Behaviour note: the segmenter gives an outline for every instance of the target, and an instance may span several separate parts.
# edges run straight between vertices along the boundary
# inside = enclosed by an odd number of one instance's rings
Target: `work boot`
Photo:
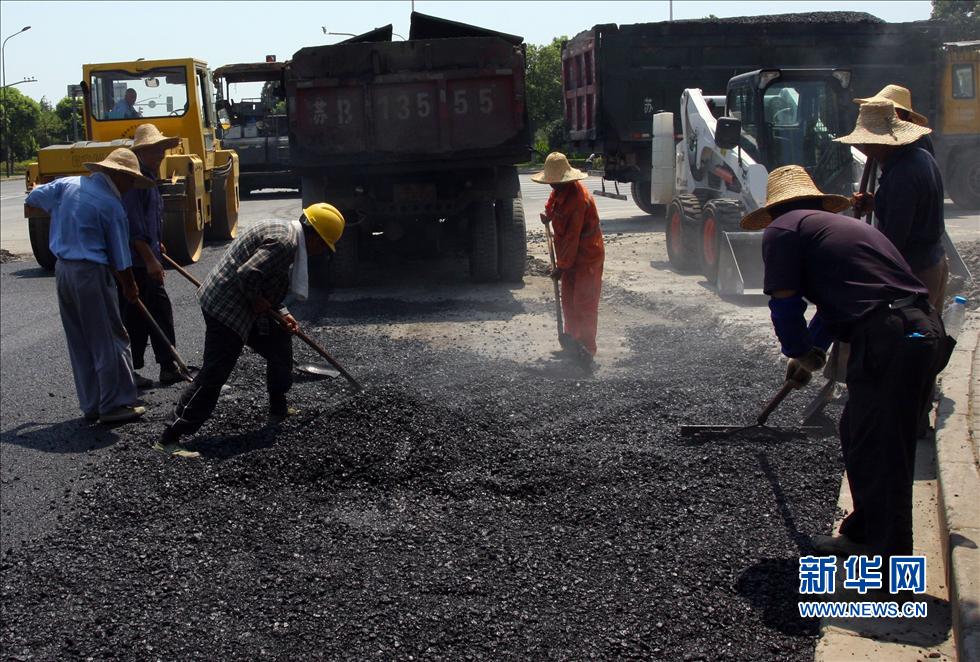
[[[139,389],[145,389],[151,387],[153,384],[153,380],[146,378],[135,372],[133,374],[136,387]]]
[[[162,385],[167,386],[183,381],[183,377],[174,364],[165,364],[161,365],[159,381]]]
[[[134,421],[142,417],[146,410],[144,406],[127,406],[119,407],[109,412],[100,415],[99,422],[103,424],[114,424]]]
[[[200,453],[188,449],[183,445],[178,442],[168,442],[162,439],[157,441],[153,444],[152,449],[165,455],[172,457],[178,457],[191,459],[196,458],[200,458]]]
[[[853,541],[845,535],[842,534],[838,535],[815,535],[812,539],[812,545],[815,551],[822,554],[833,555],[843,557],[858,555],[867,554],[868,550],[867,546]]]
[[[270,395],[270,404],[269,413],[270,419],[277,421],[281,421],[289,416],[297,414],[299,410],[288,405],[285,395]]]

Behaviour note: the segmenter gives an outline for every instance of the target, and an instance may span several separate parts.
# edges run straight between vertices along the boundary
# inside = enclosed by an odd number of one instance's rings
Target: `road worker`
[[[83,164],[93,174],[88,177],[65,177],[35,188],[26,198],[26,205],[43,209],[51,215],[50,249],[57,259],[55,270],[57,296],[80,406],[86,420],[115,423],[133,420],[144,414],[145,408],[138,405],[128,336],[120,315],[116,277],[121,285],[123,298],[131,303],[137,300],[139,290],[133,275],[129,245],[128,221],[120,198],[133,187],[152,187],[153,181],[141,174],[137,157],[129,148],[118,148],[100,162]]]
[[[874,209],[878,228],[899,250],[916,276],[928,287],[931,304],[938,309],[942,308],[949,271],[945,249],[941,241],[945,231],[943,182],[938,165],[930,153],[917,146],[920,139],[930,133],[931,129],[912,122],[899,119],[892,101],[884,99],[879,101],[869,101],[861,105],[855,131],[836,140],[854,146],[871,158],[875,158],[882,170],[876,193],[858,194],[856,204],[862,213]]]
[[[784,166],[769,174],[766,205],[744,217],[742,227],[749,230],[763,229],[764,291],[769,295],[772,322],[784,355],[790,357],[786,379],[800,389],[825,362],[825,350],[834,339],[851,343],[846,379],[849,395],[839,426],[843,456],[854,508],[844,520],[838,536],[816,536],[816,551],[827,554],[907,555],[912,553],[912,488],[918,412],[929,395],[931,381],[949,358],[950,345],[936,310],[929,302],[927,288],[917,279],[896,247],[879,231],[855,218],[839,214],[851,204],[846,197],[822,194],[801,166]],[[816,313],[807,326],[804,316],[808,301],[816,305]]]
[[[132,88],[128,88],[125,93],[123,99],[118,100],[108,114],[106,119],[135,119],[141,117],[140,111],[136,109],[137,91]]]
[[[888,84],[872,97],[853,99],[854,103],[861,105],[869,102],[890,101],[894,105],[896,114],[900,120],[911,122],[922,127],[928,127],[928,118],[912,109],[911,93],[909,89],[895,84]],[[926,134],[919,138],[914,145],[927,151],[935,157],[935,150],[930,135]]]
[[[297,322],[282,303],[287,294],[293,294],[300,302],[308,297],[307,259],[309,255],[333,254],[346,224],[342,214],[330,204],[318,203],[306,208],[298,221],[267,221],[258,223],[245,230],[230,246],[199,288],[198,295],[206,327],[202,369],[182,393],[174,409],[173,416],[153,448],[166,454],[193,457],[197,454],[187,450],[179,441],[182,436],[196,432],[213,412],[222,388],[235,366],[244,346],[248,345],[266,359],[270,419],[281,420],[289,414],[286,395],[292,383],[292,352],[291,333],[298,330]],[[286,328],[282,327],[267,314],[275,309],[285,318]]]
[[[561,283],[561,298],[565,333],[580,343],[592,357],[597,351],[596,341],[598,313],[604,258],[604,243],[595,201],[581,181],[588,175],[572,167],[563,153],[553,152],[547,156],[543,171],[531,176],[532,181],[551,185],[553,190],[540,217],[543,223],[551,223],[554,234],[556,265],[550,276]]]
[[[139,189],[134,188],[123,195],[122,201],[128,217],[133,273],[142,301],[152,317],[166,335],[170,345],[176,346],[172,305],[164,285],[164,270],[162,264],[163,201],[158,188],[154,187]],[[182,380],[165,341],[149,331],[149,326],[138,307],[121,300],[123,320],[130,337],[134,370],[143,369],[147,340],[151,342],[155,360],[160,365],[159,380],[161,384],[168,385]],[[132,148],[139,160],[141,173],[156,183],[166,150],[179,144],[180,137],[165,137],[154,124],[142,124],[136,128]],[[137,387],[143,388],[152,385],[152,380],[135,373]]]

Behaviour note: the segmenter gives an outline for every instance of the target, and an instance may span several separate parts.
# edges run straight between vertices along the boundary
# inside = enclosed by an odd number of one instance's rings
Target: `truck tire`
[[[966,210],[975,210],[980,209],[980,154],[967,151],[960,151],[951,160],[951,175],[949,183],[949,195],[957,207]]]
[[[359,231],[357,227],[347,227],[336,244],[336,250],[330,262],[328,271],[330,286],[336,288],[354,286],[358,281],[359,258]],[[344,214],[346,219],[353,216]]]
[[[238,186],[229,178],[224,186],[211,191],[211,210],[212,214],[211,223],[205,227],[205,237],[209,240],[225,241],[234,239],[237,235],[237,231],[239,212],[239,193]]]
[[[479,201],[472,204],[469,209],[469,220],[470,242],[469,260],[471,277],[477,282],[490,282],[498,279],[498,238],[497,225],[492,201]]]
[[[696,196],[685,194],[674,198],[667,209],[665,235],[669,262],[678,272],[687,273],[694,271],[698,265],[697,255],[693,245],[696,239],[693,230],[700,226],[701,214],[701,206]]]
[[[32,251],[38,263],[44,270],[53,271],[55,267],[56,259],[55,255],[51,251],[49,246],[50,234],[50,218],[28,218],[29,231],[29,235]]]
[[[498,256],[498,270],[501,281],[517,283],[522,282],[527,264],[527,243],[525,217],[522,198],[498,199],[495,205],[497,226]]]
[[[637,181],[631,183],[631,197],[634,203],[646,214],[657,216],[664,213],[664,206],[653,204],[650,198],[651,180],[643,180]]]
[[[738,231],[742,213],[741,206],[738,201],[726,199],[715,199],[708,202],[702,209],[700,252],[701,271],[710,283],[714,284],[717,280],[724,232]]]
[[[199,259],[203,246],[203,231],[195,228],[189,228],[185,220],[185,213],[181,211],[164,211],[162,234],[168,256],[182,266],[193,264]]]

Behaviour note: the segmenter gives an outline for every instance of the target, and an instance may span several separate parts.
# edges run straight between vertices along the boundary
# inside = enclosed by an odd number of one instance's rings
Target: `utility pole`
[[[3,137],[6,148],[5,152],[6,170],[6,175],[11,177],[12,167],[11,142],[9,136],[9,125],[10,125],[6,101],[7,97],[5,75],[5,65],[6,61],[3,51],[8,40],[17,35],[30,29],[32,27],[28,25],[4,39],[0,48],[0,91],[2,91],[2,99],[0,99],[0,105],[3,111]]]
[[[673,0],[668,0],[669,6],[669,21],[672,22],[673,20]]]

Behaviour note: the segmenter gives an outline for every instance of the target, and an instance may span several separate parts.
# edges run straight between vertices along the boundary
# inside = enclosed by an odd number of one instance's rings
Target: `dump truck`
[[[357,278],[358,262],[375,242],[416,241],[430,256],[438,253],[441,245],[463,244],[468,252],[471,277],[477,281],[521,281],[526,265],[526,233],[516,164],[530,159],[530,137],[525,98],[525,47],[522,38],[412,12],[409,40],[393,41],[390,25],[337,44],[300,49],[286,65],[284,72],[292,168],[300,174],[303,204],[326,200],[342,210],[349,224],[329,267],[329,277],[334,285],[352,284]]]
[[[211,75],[205,62],[190,58],[146,60],[84,65],[81,86],[84,100],[83,111],[86,140],[72,144],[48,146],[39,150],[37,162],[30,165],[25,174],[27,190],[62,177],[89,174],[82,164],[100,161],[117,147],[130,147],[136,127],[144,123],[154,123],[165,135],[181,137],[181,143],[167,152],[160,169],[160,188],[164,203],[163,240],[170,257],[182,264],[196,262],[201,253],[204,239],[229,240],[237,235],[239,203],[238,182],[238,158],[234,151],[223,149],[216,135],[217,119]],[[25,206],[31,244],[35,258],[44,269],[53,270],[56,260],[49,247],[50,218],[43,210]]]
[[[224,65],[213,71],[219,109],[219,132],[223,148],[235,150],[238,155],[240,172],[239,181],[240,195],[245,196],[256,190],[274,188],[299,189],[299,177],[289,167],[289,149],[288,126],[285,109],[277,109],[277,100],[284,96],[280,90],[285,63],[272,61]],[[263,94],[259,97],[232,99],[232,86],[247,83],[263,83]]]
[[[597,25],[566,42],[561,53],[566,134],[573,151],[603,155],[605,178],[617,184],[630,184],[633,200],[645,213],[664,213],[649,197],[652,116],[659,112],[673,112],[684,89],[699,88],[707,95],[719,94],[733,76],[758,69],[847,69],[852,75],[850,90],[854,97],[869,97],[891,82],[910,88],[916,110],[927,116],[934,131],[937,159],[957,203],[969,208],[980,183],[978,175],[976,100],[970,81],[976,82],[976,48],[964,43],[943,49],[943,27],[933,22],[889,24],[868,14],[851,12],[819,12],[815,13],[666,22],[629,25]],[[681,133],[680,118],[675,116],[675,133]],[[954,97],[953,68],[957,77]]]

